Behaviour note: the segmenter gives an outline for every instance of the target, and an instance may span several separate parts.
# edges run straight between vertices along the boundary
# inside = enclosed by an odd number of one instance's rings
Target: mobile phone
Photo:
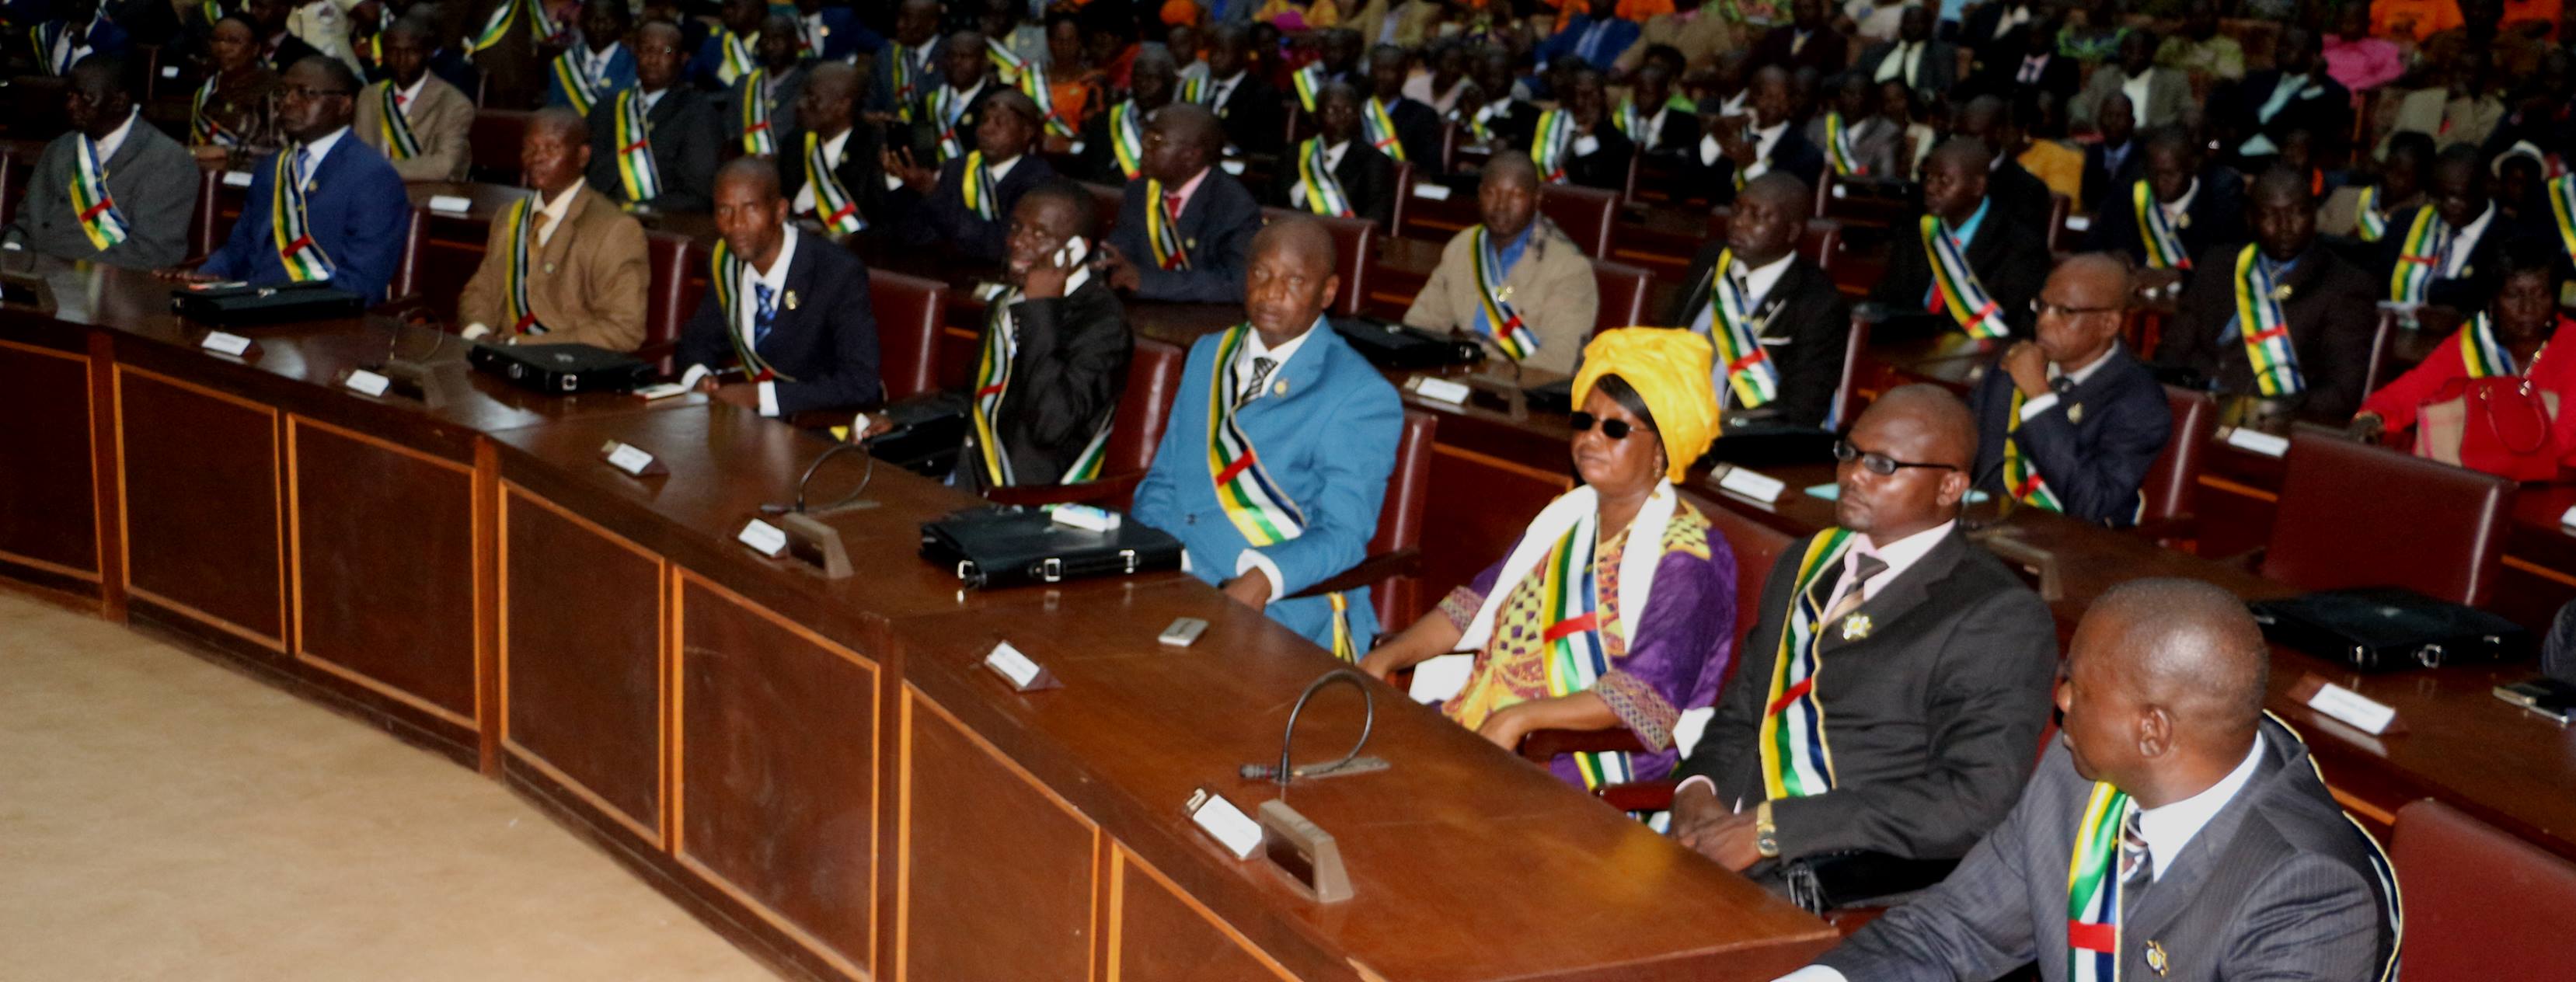
[[[1056,268],[1070,269],[1082,263],[1088,255],[1088,244],[1083,238],[1076,236],[1068,239],[1051,257],[1051,261]]]
[[[2493,694],[2498,698],[2549,718],[2564,726],[2576,717],[2576,685],[2544,677],[2521,682],[2493,687]]]
[[[1208,621],[1197,618],[1184,617],[1176,619],[1157,639],[1161,644],[1178,647],[1187,647],[1193,644],[1208,627]]]

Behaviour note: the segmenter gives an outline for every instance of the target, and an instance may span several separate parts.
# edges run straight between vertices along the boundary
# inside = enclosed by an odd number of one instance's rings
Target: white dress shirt
[[[1325,320],[1319,317],[1315,325],[1274,350],[1266,346],[1257,330],[1248,332],[1246,342],[1229,370],[1230,389],[1240,394],[1251,379],[1256,358],[1270,358],[1274,363],[1264,381],[1265,391],[1249,394],[1254,400],[1276,391],[1276,380],[1281,379],[1287,364],[1302,347],[1303,342],[1317,330],[1331,330]],[[1238,577],[1253,569],[1262,570],[1270,585],[1270,602],[1278,602],[1286,594],[1284,576],[1272,560],[1255,548],[1246,548],[1238,557],[1234,575]]]
[[[2462,276],[2479,241],[2490,226],[2496,214],[2495,204],[2491,200],[2478,218],[2456,232],[2444,252],[2445,260],[2439,278],[2458,278]]]
[[[754,284],[768,287],[779,309],[785,309],[785,282],[799,239],[798,229],[792,223],[785,226],[783,239],[777,255],[768,269],[754,269],[746,261],[737,291],[744,301],[738,303],[739,312],[725,312],[734,318],[733,328],[746,349],[754,347],[758,306]],[[758,386],[759,411],[763,416],[779,416],[775,393],[776,381],[763,381]],[[714,373],[706,364],[693,364],[685,371],[679,383],[683,388],[693,388],[699,380]]]
[[[2063,371],[2054,361],[2048,365],[2047,374],[2052,381],[2061,377],[2067,378],[2075,386],[2080,386],[2101,370],[2121,347],[2121,343],[2115,339],[2111,346],[2090,363],[2071,371]],[[2059,401],[2058,394],[2054,390],[2026,400],[2019,417],[2026,422],[2055,407]]]
[[[309,152],[304,161],[305,170],[301,177],[301,186],[309,191],[312,181],[312,173],[318,169],[339,140],[351,133],[349,126],[344,126],[324,136],[302,145]],[[295,146],[290,142],[289,153]]]
[[[576,182],[551,199],[541,199],[538,211],[542,217],[537,223],[537,247],[541,249],[550,243],[552,237],[561,226],[573,202],[584,185],[580,180]],[[467,324],[460,335],[469,341],[492,334],[492,330],[487,324],[478,321]],[[514,334],[509,343],[517,344],[518,338]]]
[[[1752,132],[1756,161],[1744,169],[1743,176],[1747,181],[1770,171],[1772,151],[1787,131],[1788,124],[1786,120],[1766,129],[1757,129]]]
[[[1781,276],[1785,273],[1796,253],[1793,249],[1766,265],[1744,268],[1744,301],[1748,312],[1761,306]]]
[[[2152,123],[2147,117],[2150,104],[2149,98],[2154,70],[2150,70],[2129,78],[2123,82],[2121,89],[2132,105],[2134,119],[2138,124],[2145,125]]]
[[[843,152],[854,129],[846,129],[834,136],[821,140],[819,148],[828,166],[836,169],[843,161]],[[812,212],[816,206],[815,178],[809,177],[792,202],[792,211],[796,214],[806,214]],[[796,148],[796,152],[801,152],[801,148]]]
[[[583,70],[591,81],[604,84],[609,64],[622,47],[622,41],[612,41],[608,46],[598,49],[583,48],[582,62]]]
[[[1233,93],[1248,74],[1248,70],[1241,70],[1229,78],[1221,80],[1210,79],[1209,86],[1210,99],[1208,103],[1211,110],[1222,116]]]
[[[96,158],[102,167],[111,159],[130,133],[139,114],[139,107],[130,111],[126,120],[104,137],[95,141]]]
[[[1924,46],[1922,42],[1899,42],[1881,62],[1872,81],[1881,83],[1901,78],[1911,87],[1914,82]]]

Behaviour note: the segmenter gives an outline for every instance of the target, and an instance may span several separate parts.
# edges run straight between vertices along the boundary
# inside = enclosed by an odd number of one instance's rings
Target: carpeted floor
[[[768,972],[606,857],[491,781],[367,727],[137,632],[0,590],[0,980],[43,982],[126,980],[769,980]]]

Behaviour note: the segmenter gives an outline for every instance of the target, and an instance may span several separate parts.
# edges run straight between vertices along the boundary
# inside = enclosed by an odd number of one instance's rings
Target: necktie
[[[2148,842],[2143,834],[2141,822],[2142,810],[2132,803],[2128,807],[2123,821],[2121,837],[2121,877],[2124,885],[2135,886],[2142,885],[2152,878],[2154,865]],[[2124,902],[2134,896],[2134,892],[2124,891]]]
[[[2042,57],[2026,57],[2019,76],[2018,81],[2023,84],[2033,84],[2037,82],[2045,63]]]
[[[1183,206],[1183,199],[1181,195],[1175,192],[1167,192],[1163,198],[1163,203],[1167,221],[1174,223],[1178,223]]]
[[[540,210],[535,221],[535,229],[537,237],[537,243],[541,247],[549,243],[552,232],[557,222],[556,216],[552,213]]]
[[[1821,623],[1829,624],[1841,620],[1855,611],[1865,602],[1865,586],[1868,581],[1886,570],[1887,564],[1876,555],[1868,553],[1855,553],[1845,576],[1835,590],[1837,597]]]
[[[295,163],[295,171],[298,189],[307,189],[310,183],[311,155],[309,147],[299,146],[296,152]]]
[[[1278,363],[1270,357],[1254,357],[1251,374],[1245,386],[1238,394],[1236,402],[1238,408],[1258,397],[1268,376]]]
[[[753,329],[753,344],[755,348],[769,335],[773,327],[776,312],[774,292],[765,284],[755,281],[754,286],[756,302],[756,308]]]

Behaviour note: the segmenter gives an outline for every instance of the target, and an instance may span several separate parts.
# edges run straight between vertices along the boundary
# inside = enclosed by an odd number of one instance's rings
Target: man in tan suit
[[[354,129],[363,142],[383,153],[404,181],[464,181],[471,154],[470,131],[477,110],[470,99],[449,83],[425,70],[434,44],[425,25],[406,18],[383,31],[383,63],[390,73],[387,79],[368,85],[356,98]],[[387,125],[390,111],[395,125]]]
[[[491,336],[494,342],[538,344],[581,343],[618,351],[634,351],[642,344],[649,282],[645,237],[639,221],[583,182],[592,149],[585,119],[563,108],[549,108],[534,115],[523,139],[522,164],[537,195],[525,205],[530,213],[523,234],[516,205],[496,217],[487,240],[486,255],[459,299],[458,316],[468,340]],[[519,271],[526,281],[524,310],[513,301],[508,281]],[[524,233],[525,269],[515,254]]]
[[[1570,375],[1578,353],[1594,330],[1599,296],[1591,261],[1567,235],[1538,213],[1541,180],[1529,156],[1515,151],[1496,155],[1483,170],[1478,199],[1482,223],[1459,233],[1445,246],[1439,264],[1402,319],[1408,325],[1438,331],[1455,331],[1476,337],[1493,352],[1508,358],[1519,347],[1521,364]],[[1505,324],[1491,325],[1480,270],[1484,253],[1492,253],[1492,267],[1502,274],[1491,292]],[[1512,329],[1516,323],[1528,333],[1519,335]]]
[[[1681,52],[1685,60],[1684,73],[1714,66],[1718,57],[1741,46],[1731,25],[1719,11],[1705,8],[1700,0],[1673,0],[1674,11],[1655,15],[1644,21],[1640,36],[1613,62],[1613,74],[1624,80],[1642,66],[1648,50],[1658,45],[1671,45]]]

